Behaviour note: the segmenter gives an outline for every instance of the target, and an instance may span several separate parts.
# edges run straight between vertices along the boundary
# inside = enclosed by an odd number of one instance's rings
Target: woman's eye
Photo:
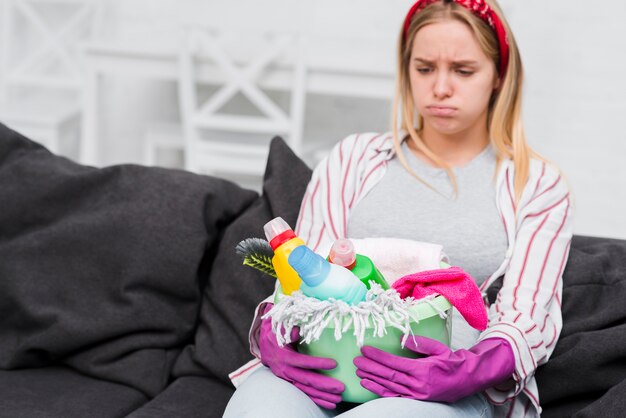
[[[458,71],[457,69],[457,73],[461,75],[462,76],[470,76],[475,72],[468,70],[463,70],[459,69]]]
[[[418,73],[422,74],[426,74],[430,72],[432,70],[429,68],[425,67],[421,67],[416,69]]]

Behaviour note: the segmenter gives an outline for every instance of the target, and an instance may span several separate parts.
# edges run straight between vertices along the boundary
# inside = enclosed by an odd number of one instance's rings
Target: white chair
[[[83,68],[78,48],[79,42],[93,37],[101,6],[100,0],[2,0],[2,34],[0,78],[0,121],[46,146],[54,153],[65,153],[61,146],[72,140],[78,146],[78,131],[80,119],[80,94],[83,83]]]
[[[179,102],[181,125],[178,131],[182,135],[163,133],[177,130],[161,128],[157,131],[152,130],[146,138],[145,146],[146,164],[157,164],[155,157],[160,149],[182,149],[184,153],[184,166],[186,170],[228,177],[259,177],[263,174],[269,147],[269,140],[275,135],[281,135],[297,154],[302,150],[302,136],[305,102],[305,62],[302,42],[298,36],[270,33],[246,36],[238,33],[235,39],[204,29],[195,28],[188,31],[181,46],[178,60],[179,74]],[[233,99],[239,99],[239,106],[234,113],[229,107]],[[243,100],[247,100],[247,105],[242,106]]]

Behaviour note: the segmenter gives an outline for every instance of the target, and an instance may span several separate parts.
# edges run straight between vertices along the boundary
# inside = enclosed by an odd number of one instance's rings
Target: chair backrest
[[[2,0],[3,5],[2,34],[0,80],[0,97],[5,100],[12,95],[12,90],[19,90],[21,94],[28,89],[76,92],[82,88],[83,63],[80,58],[79,43],[90,39],[96,30],[102,7],[101,0]]]
[[[250,175],[259,175],[263,173],[270,140],[274,135],[281,135],[296,153],[300,153],[302,146],[302,134],[304,119],[306,72],[304,46],[301,37],[293,34],[269,33],[243,35],[239,33],[230,35],[206,28],[187,28],[179,54],[179,102],[185,140],[185,165],[188,170],[215,173],[229,172]],[[238,104],[237,112],[233,112],[231,102]]]

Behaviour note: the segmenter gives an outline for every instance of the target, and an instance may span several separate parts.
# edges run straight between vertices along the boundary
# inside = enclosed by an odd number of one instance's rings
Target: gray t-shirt
[[[462,268],[472,276],[479,286],[501,265],[507,249],[506,231],[496,205],[495,184],[496,156],[492,147],[488,146],[465,166],[452,169],[457,180],[458,194],[455,198],[453,188],[445,170],[430,166],[412,154],[405,141],[402,148],[408,163],[415,173],[441,193],[435,192],[418,181],[403,167],[398,158],[390,159],[384,177],[354,208],[348,221],[347,232],[349,238],[394,237],[441,244],[451,264]],[[479,336],[479,332],[468,325],[457,310],[453,308],[451,348],[455,349],[473,347]]]
[[[458,195],[454,197],[454,190],[445,170],[428,165],[412,153],[405,140],[402,147],[408,163],[415,173],[441,193],[436,193],[421,183],[405,170],[397,157],[389,161],[385,175],[380,181],[354,208],[348,221],[347,234],[349,238],[393,237],[440,244],[449,258],[451,264],[462,268],[472,276],[480,286],[500,265],[504,259],[507,248],[507,239],[503,223],[496,205],[495,184],[496,155],[492,147],[488,146],[465,166],[453,169],[458,187]]]

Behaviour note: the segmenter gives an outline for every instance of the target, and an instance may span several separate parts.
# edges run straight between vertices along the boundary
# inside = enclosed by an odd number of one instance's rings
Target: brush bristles
[[[266,240],[258,238],[248,238],[243,240],[236,246],[236,250],[237,254],[244,256],[244,257],[251,254],[256,254],[263,255],[271,259],[274,254],[272,248]]]
[[[254,268],[262,272],[275,278],[277,277],[272,263],[272,259],[274,254],[271,247],[267,241],[259,238],[248,238],[241,241],[235,248],[236,253],[244,258],[243,264]]]

